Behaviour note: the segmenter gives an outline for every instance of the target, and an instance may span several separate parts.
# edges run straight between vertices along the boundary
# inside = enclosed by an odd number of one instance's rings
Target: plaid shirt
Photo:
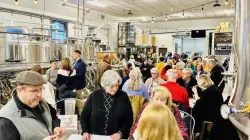
[[[177,107],[173,106],[172,106],[171,110],[173,114],[174,115],[178,126],[181,132],[182,137],[183,135],[184,140],[189,140],[188,131],[188,129],[185,123],[182,119],[181,115]],[[139,120],[143,111],[146,107],[148,104],[149,103],[145,103],[142,107],[138,113],[137,117],[136,118],[135,124],[132,127],[130,131],[130,133],[129,138],[133,138],[133,135],[138,125]]]

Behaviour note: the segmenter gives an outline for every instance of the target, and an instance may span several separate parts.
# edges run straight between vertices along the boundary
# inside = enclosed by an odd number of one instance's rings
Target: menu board
[[[232,32],[228,32],[224,33],[215,33],[214,40],[214,49],[215,55],[230,55],[231,53],[231,51],[233,43],[232,41],[233,37]]]

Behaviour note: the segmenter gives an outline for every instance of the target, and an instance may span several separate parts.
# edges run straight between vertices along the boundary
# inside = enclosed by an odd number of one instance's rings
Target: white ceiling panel
[[[178,19],[178,20],[183,19],[183,20],[190,19],[197,19],[225,17],[232,16],[234,12],[231,7],[231,4],[225,5],[223,0],[218,1],[222,6],[214,8],[213,5],[215,4],[214,0],[86,0],[86,7],[94,10],[98,11],[103,14],[108,14],[124,18],[131,19],[131,18],[140,20],[140,18],[145,17],[155,17],[155,19],[160,19],[164,20],[167,13],[171,20]],[[203,12],[202,7],[193,8],[194,6],[199,6],[209,2],[214,2],[210,4],[203,6]],[[68,0],[69,3],[77,4],[77,0]],[[186,10],[184,18],[182,15],[184,13],[181,11],[191,8],[193,10]],[[133,14],[128,16],[128,13],[130,9]],[[173,13],[177,12],[179,13],[171,15],[171,8]]]

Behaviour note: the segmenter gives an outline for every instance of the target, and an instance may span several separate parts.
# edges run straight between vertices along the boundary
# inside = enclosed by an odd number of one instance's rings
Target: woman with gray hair
[[[153,77],[147,79],[145,83],[146,86],[149,92],[151,92],[151,88],[152,89],[159,86],[160,85],[165,83],[165,81],[159,77],[159,72],[157,68],[152,68],[150,72],[151,72],[151,76]]]
[[[147,100],[147,101],[151,100],[149,99],[149,95],[148,90],[145,84],[143,83],[142,76],[140,69],[137,67],[133,69],[132,69],[129,74],[129,78],[131,78],[125,82],[122,89],[124,91],[129,95],[137,95],[145,97]]]
[[[106,135],[110,136],[111,140],[127,139],[129,135],[129,132],[133,122],[133,114],[131,104],[129,99],[126,93],[118,89],[119,85],[121,84],[122,80],[117,72],[110,70],[106,70],[101,79],[101,84],[102,88],[98,89],[91,94],[88,98],[84,107],[81,117],[81,124],[83,136],[83,140],[90,140],[90,134],[102,135]]]

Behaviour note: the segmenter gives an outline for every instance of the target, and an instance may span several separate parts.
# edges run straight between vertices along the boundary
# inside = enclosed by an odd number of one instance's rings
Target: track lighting
[[[152,20],[151,23],[154,23],[154,18],[152,16]]]
[[[215,4],[214,3],[213,7],[220,7],[221,6],[218,2],[218,0],[217,0]]]
[[[183,9],[183,16],[185,16],[184,11]]]
[[[166,21],[168,21],[167,14],[165,20]]]
[[[229,1],[228,3],[228,0],[226,0],[225,3],[225,5],[228,5]]]
[[[35,0],[34,3],[37,4],[38,2],[38,0]]]
[[[18,3],[19,5],[18,0],[15,0],[15,4],[18,5]]]

